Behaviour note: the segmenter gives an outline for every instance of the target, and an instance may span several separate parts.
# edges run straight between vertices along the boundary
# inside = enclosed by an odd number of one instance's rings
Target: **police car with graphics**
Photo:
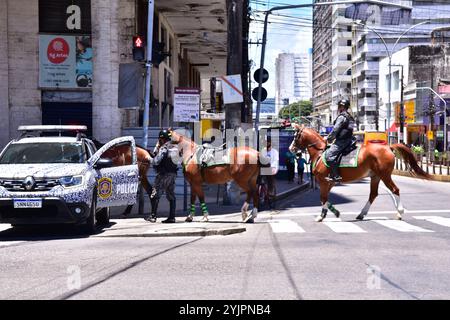
[[[11,142],[0,152],[0,223],[9,223],[13,225],[26,225],[64,223],[79,225],[85,233],[94,233],[98,225],[109,224],[109,208],[113,206],[125,206],[135,203],[139,178],[134,137],[129,136],[117,138],[107,143],[97,150],[92,140],[86,138],[82,132],[87,130],[86,126],[20,126],[21,136]],[[63,132],[77,133],[72,136]]]

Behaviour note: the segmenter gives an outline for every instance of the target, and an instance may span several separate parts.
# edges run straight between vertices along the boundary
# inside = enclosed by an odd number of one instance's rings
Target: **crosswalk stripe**
[[[0,224],[0,232],[4,231],[11,228],[11,225],[9,224]]]
[[[355,224],[350,222],[345,222],[343,221],[339,218],[325,218],[323,222],[323,223],[333,231],[337,233],[364,233],[367,232]]]
[[[428,221],[436,224],[448,227],[450,227],[450,218],[446,218],[437,216],[413,216],[415,219]]]
[[[291,220],[285,219],[275,219],[273,220],[269,220],[268,222],[270,225],[274,233],[303,233],[306,231],[298,225],[298,224]]]
[[[388,218],[384,217],[368,217],[364,219],[368,220],[373,221],[381,225],[394,230],[402,232],[434,232],[434,231],[426,229],[416,226],[410,224],[404,221],[398,220],[389,220]]]

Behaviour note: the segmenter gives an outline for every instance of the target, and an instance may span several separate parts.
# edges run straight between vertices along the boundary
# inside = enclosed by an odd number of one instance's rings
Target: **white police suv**
[[[54,223],[68,223],[80,225],[84,232],[95,233],[97,225],[109,223],[109,207],[135,204],[138,185],[138,170],[134,137],[119,137],[107,143],[97,150],[92,140],[86,138],[82,132],[87,130],[86,126],[20,126],[21,136],[11,142],[0,152],[0,223],[9,223],[13,225],[47,224]],[[63,135],[63,132],[73,132],[77,136]]]

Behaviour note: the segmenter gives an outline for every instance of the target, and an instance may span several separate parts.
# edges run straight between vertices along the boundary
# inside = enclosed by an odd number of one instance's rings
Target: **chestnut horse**
[[[151,164],[151,158],[152,152],[142,147],[136,146],[136,152],[139,175],[139,181],[143,187],[150,198],[152,191],[152,187],[148,179],[147,174]],[[132,156],[130,144],[126,143],[117,145],[109,149],[102,154],[102,157],[108,158],[113,161],[114,166],[131,165],[132,163]],[[128,205],[123,214],[125,216],[130,215],[133,205]],[[93,138],[92,142],[93,141],[97,148],[99,148],[104,145]]]
[[[258,209],[257,179],[260,170],[259,153],[254,149],[247,147],[242,147],[230,148],[228,151],[228,157],[229,161],[225,164],[221,164],[204,168],[198,161],[196,154],[201,147],[191,140],[184,136],[172,130],[172,143],[177,145],[181,155],[184,175],[191,187],[191,207],[186,222],[192,222],[195,212],[195,204],[197,196],[200,202],[203,215],[202,221],[208,221],[208,211],[205,202],[205,196],[202,187],[202,183],[213,184],[224,184],[230,181],[234,180],[238,186],[246,192],[247,196],[241,210],[242,214],[242,218],[244,222],[252,223],[257,215]],[[251,199],[253,199],[253,208],[249,216],[247,212]]]
[[[369,199],[356,219],[362,220],[368,212],[371,205],[378,195],[378,188],[381,180],[393,194],[393,200],[397,210],[396,218],[401,221],[404,208],[400,199],[400,190],[393,181],[391,177],[395,163],[395,155],[393,151],[397,151],[408,165],[411,172],[421,179],[431,179],[431,176],[419,167],[411,150],[403,144],[394,144],[390,146],[378,144],[369,144],[361,147],[358,157],[358,166],[354,168],[339,168],[343,183],[360,180],[366,177],[370,177],[371,179]],[[295,153],[300,149],[308,151],[314,168],[313,173],[320,186],[320,198],[322,206],[322,211],[315,221],[322,222],[326,215],[329,208],[338,218],[340,214],[338,210],[334,208],[332,204],[328,202],[328,195],[335,183],[325,180],[329,173],[329,168],[326,167],[321,158],[322,154],[326,147],[326,141],[315,130],[294,124],[296,132],[294,139],[289,149]]]

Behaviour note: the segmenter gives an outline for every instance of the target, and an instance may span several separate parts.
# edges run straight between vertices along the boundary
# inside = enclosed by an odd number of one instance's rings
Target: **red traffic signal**
[[[144,46],[144,40],[142,36],[134,36],[133,39],[133,44],[134,48],[143,48]]]

